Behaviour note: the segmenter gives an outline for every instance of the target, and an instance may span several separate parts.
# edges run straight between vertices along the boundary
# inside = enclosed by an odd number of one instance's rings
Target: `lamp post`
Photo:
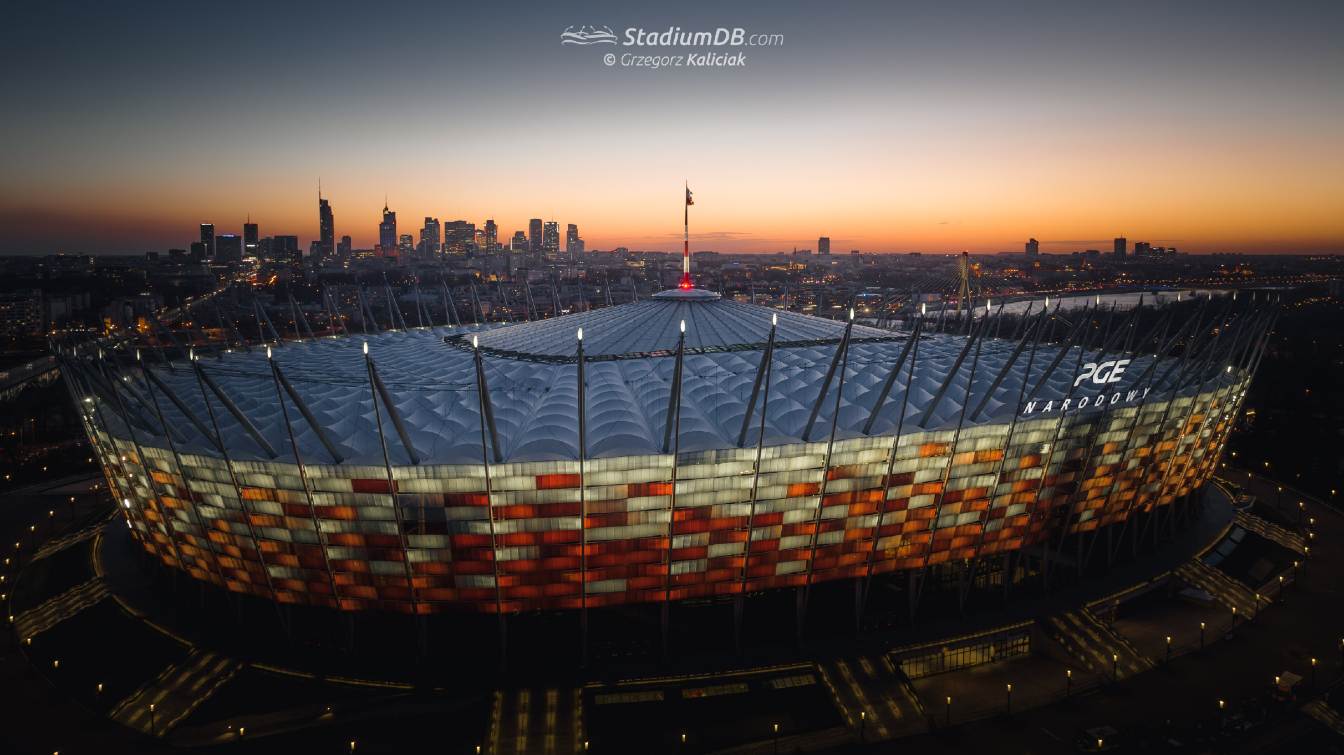
[[[1223,727],[1225,711],[1225,700],[1219,699],[1217,703],[1219,714],[1219,725],[1220,731]]]
[[[1118,654],[1113,654],[1112,680],[1113,682],[1118,681]]]
[[[1065,699],[1069,698],[1071,695],[1072,673],[1072,669],[1066,669],[1066,684]]]
[[[945,718],[945,725],[950,726],[951,717],[952,697],[947,695],[946,699]]]
[[[860,741],[862,742],[866,741],[866,710],[860,710]]]
[[[1205,632],[1206,624],[1203,620],[1200,623],[1200,650],[1203,651],[1205,644]]]
[[[1231,607],[1232,615],[1232,625],[1231,627],[1234,631],[1236,629],[1238,611],[1235,605]]]
[[[1172,645],[1172,636],[1168,635],[1165,637],[1166,643],[1166,656],[1165,661],[1168,665],[1171,659]]]
[[[149,710],[151,721],[151,736],[157,736],[156,718],[155,715],[156,707],[154,703],[150,703],[149,706]]]
[[[1006,712],[1011,715],[1012,687],[1012,683],[1008,683],[1006,686]]]
[[[778,747],[779,727],[779,723],[772,723],[772,729],[773,751],[775,755],[778,755]]]
[[[1316,671],[1318,663],[1317,658],[1313,657],[1310,660],[1312,680],[1312,686],[1314,691],[1317,687]]]

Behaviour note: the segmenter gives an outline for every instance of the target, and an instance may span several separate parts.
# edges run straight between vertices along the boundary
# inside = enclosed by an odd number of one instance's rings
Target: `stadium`
[[[401,614],[582,612],[616,606],[722,602],[795,590],[800,617],[813,587],[854,583],[861,607],[870,585],[882,579],[911,591],[911,612],[924,591],[1021,581],[1061,564],[1105,564],[1121,539],[1146,533],[1209,479],[1264,344],[1272,316],[1232,296],[1167,308],[1040,310],[1012,320],[986,306],[961,318],[912,315],[896,329],[763,307],[681,287],[617,306],[501,326],[422,327],[358,335],[333,327],[330,335],[245,348],[174,350],[127,343],[61,348],[61,363],[131,535],[151,557],[200,581],[281,604]]]

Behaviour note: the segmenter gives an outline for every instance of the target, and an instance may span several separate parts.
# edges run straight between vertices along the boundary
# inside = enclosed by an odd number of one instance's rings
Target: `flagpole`
[[[684,236],[683,259],[683,275],[680,288],[688,290],[693,287],[690,276],[689,245],[689,205],[690,207],[688,182],[685,182],[684,189],[685,193],[684,200]]]

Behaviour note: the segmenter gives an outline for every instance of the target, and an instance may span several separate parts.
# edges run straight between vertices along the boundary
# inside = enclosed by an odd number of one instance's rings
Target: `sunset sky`
[[[141,252],[189,245],[201,221],[237,233],[249,212],[263,234],[298,234],[303,245],[317,236],[316,187],[319,177],[335,211],[336,233],[371,247],[385,194],[405,233],[416,233],[424,218],[496,220],[504,237],[536,217],[578,223],[590,249],[679,247],[683,179],[695,190],[691,246],[727,252],[814,248],[818,235],[829,235],[836,251],[1017,251],[1030,235],[1048,252],[1104,247],[1115,234],[1190,251],[1344,252],[1344,2],[1003,3],[683,2],[644,10],[630,3],[249,3],[11,3],[1,33],[0,252]],[[780,48],[747,48],[745,68],[641,70],[602,64],[603,53],[684,54],[687,50],[561,46],[560,33],[570,25],[708,30],[721,26],[785,35]]]

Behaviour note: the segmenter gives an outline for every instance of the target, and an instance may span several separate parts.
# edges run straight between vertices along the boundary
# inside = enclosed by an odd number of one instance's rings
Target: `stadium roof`
[[[681,321],[687,322],[679,444],[682,453],[736,447],[773,317],[778,323],[764,434],[766,445],[828,439],[841,382],[838,371],[822,401],[818,397],[847,324],[728,300],[651,300],[477,332],[503,462],[578,459],[577,330],[584,329],[588,458],[662,453]],[[364,344],[421,464],[481,463],[482,422],[470,328],[428,328],[294,342],[275,347],[272,356],[345,464],[383,464],[383,454]],[[985,337],[967,351],[964,335],[921,335],[912,380],[907,361],[872,424],[871,434],[895,433],[904,409],[903,433],[953,427],[984,401],[982,413],[964,419],[977,424],[1012,419],[1030,363],[1030,388],[1062,347],[1042,344],[1032,357],[1028,348],[997,381],[1018,342]],[[289,438],[265,348],[201,358],[197,363],[266,441],[265,445],[211,393],[209,412],[203,400],[208,391],[185,362],[153,368],[158,388],[128,369],[128,410],[145,416],[155,394],[180,450],[214,453],[198,425],[209,427],[212,410],[232,458],[293,460]],[[861,436],[884,384],[911,334],[855,325],[845,365],[836,438]],[[306,464],[333,463],[332,453],[288,397],[284,407]],[[1043,400],[1068,397],[1078,358],[1076,346],[1037,394]],[[391,461],[400,465],[412,461],[380,401],[379,410]],[[1122,381],[1105,390],[1132,390],[1153,356],[1135,358]],[[145,438],[156,421],[137,422],[141,443],[162,444]],[[757,443],[761,401],[745,442]],[[802,437],[814,410],[817,414],[807,438]]]

